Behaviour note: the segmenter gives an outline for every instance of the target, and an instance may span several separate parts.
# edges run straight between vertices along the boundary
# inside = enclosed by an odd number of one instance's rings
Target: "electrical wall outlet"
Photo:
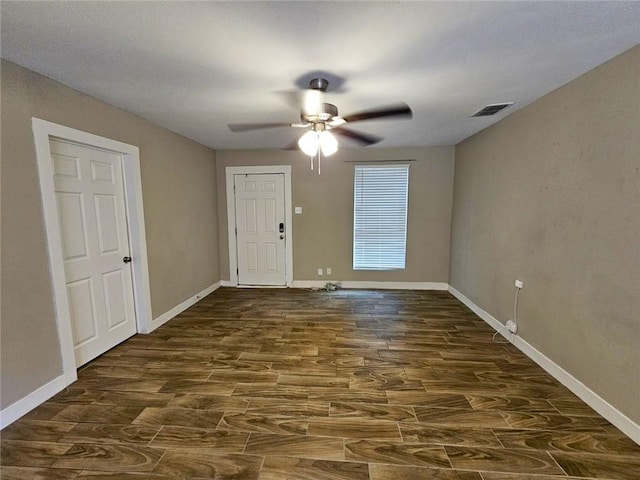
[[[511,320],[508,320],[506,323],[506,327],[508,331],[514,334],[516,334],[518,329],[517,326],[517,324]]]
[[[317,275],[319,276],[323,276],[323,270],[322,268],[318,268],[317,271]]]
[[[325,270],[327,275],[331,275],[332,273],[332,269],[331,267],[327,267]]]
[[[515,287],[519,289],[522,289],[523,287],[523,281],[519,280],[515,280]]]

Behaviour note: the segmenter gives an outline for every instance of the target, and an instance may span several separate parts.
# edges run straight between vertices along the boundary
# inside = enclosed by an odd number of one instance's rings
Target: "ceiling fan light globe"
[[[315,156],[318,151],[320,144],[320,140],[318,134],[314,131],[309,131],[302,135],[298,141],[298,145],[302,151],[306,154],[311,157]]]
[[[329,156],[337,152],[338,148],[338,142],[335,136],[329,131],[325,130],[319,134],[319,141],[320,147],[324,156]]]

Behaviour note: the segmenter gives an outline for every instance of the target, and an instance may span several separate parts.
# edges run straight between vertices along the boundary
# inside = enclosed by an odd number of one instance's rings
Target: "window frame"
[[[410,163],[383,163],[372,165],[354,165],[353,215],[352,268],[355,271],[390,271],[406,269],[406,260],[409,202],[409,191]],[[396,185],[403,190],[399,192],[384,191],[388,196],[386,206],[389,210],[385,213],[378,210],[369,221],[369,225],[363,215],[367,215],[367,208],[371,209],[380,208],[380,198],[371,197],[375,190],[383,186],[383,179],[396,178]],[[375,238],[376,244],[367,246],[363,237],[375,235],[376,223],[379,231],[381,222],[384,229],[399,227],[385,239],[392,244],[385,246],[380,244],[380,238]],[[370,195],[369,207],[358,202],[365,195]],[[367,171],[369,171],[369,182],[368,189],[363,183]],[[394,209],[399,210],[400,217],[393,219]],[[374,234],[362,232],[368,228],[374,231]],[[399,255],[393,253],[391,249],[399,249]],[[403,205],[399,205],[399,200],[403,201]]]

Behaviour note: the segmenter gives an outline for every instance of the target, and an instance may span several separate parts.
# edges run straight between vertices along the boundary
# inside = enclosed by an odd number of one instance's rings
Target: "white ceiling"
[[[382,147],[453,145],[640,42],[640,2],[321,2],[1,2],[1,56],[216,149],[280,148],[290,143],[301,131],[287,128],[233,134],[226,128],[229,122],[299,122],[299,112],[278,93],[308,82],[313,71],[327,72],[333,80],[326,100],[337,105],[342,114],[405,100],[415,112],[412,120],[369,121],[353,124],[354,129],[383,136]],[[468,118],[486,104],[512,100],[516,104],[491,118]]]

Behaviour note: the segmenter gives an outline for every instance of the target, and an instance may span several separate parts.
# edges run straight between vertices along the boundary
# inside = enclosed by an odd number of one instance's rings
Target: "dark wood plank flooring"
[[[333,292],[284,289],[220,289],[149,335],[137,335],[82,368],[76,383],[2,431],[1,479],[87,479],[380,480],[549,480],[586,478],[629,480],[640,479],[640,448],[511,345],[493,342],[493,330],[447,292],[350,290]]]

